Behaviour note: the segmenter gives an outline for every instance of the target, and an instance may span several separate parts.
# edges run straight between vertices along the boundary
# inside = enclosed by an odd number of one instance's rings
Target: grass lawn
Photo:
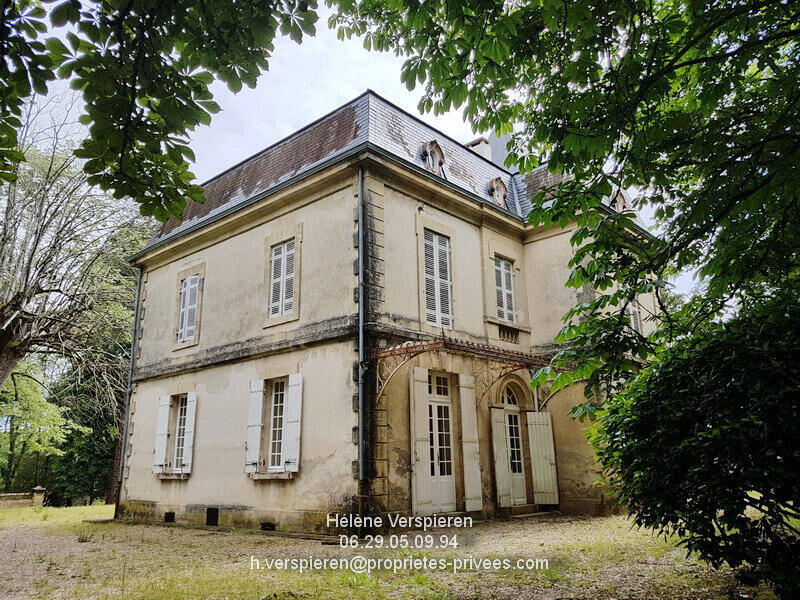
[[[647,533],[631,529],[625,517],[589,518],[548,517],[478,523],[470,530],[457,531],[461,547],[447,550],[347,550],[318,541],[265,535],[258,532],[213,530],[111,523],[83,523],[84,519],[101,519],[113,516],[113,506],[0,509],[0,598],[11,600],[24,598],[229,599],[272,600],[306,598],[349,599],[395,598],[434,599],[499,598],[550,600],[563,599],[693,599],[726,600],[733,598],[775,600],[769,590],[738,587],[730,570],[717,571],[685,555],[684,551]],[[456,573],[445,571],[382,571],[366,574],[327,570],[301,573],[251,568],[251,556],[263,562],[270,558],[345,558],[357,554],[369,557],[491,558],[547,558],[549,568],[536,570],[484,570]]]

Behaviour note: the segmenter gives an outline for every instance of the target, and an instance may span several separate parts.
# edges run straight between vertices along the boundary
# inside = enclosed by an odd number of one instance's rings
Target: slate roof
[[[531,209],[529,200],[541,186],[556,180],[542,167],[524,175],[513,173],[500,164],[496,164],[367,89],[363,94],[332,112],[214,177],[203,185],[206,199],[203,205],[189,201],[182,220],[173,218],[162,224],[148,244],[148,248],[202,225],[222,213],[227,213],[269,194],[290,180],[312,172],[363,147],[372,147],[423,170],[425,162],[421,152],[422,143],[436,139],[445,154],[443,177],[452,186],[479,201],[490,204],[498,210],[523,220]],[[492,203],[488,183],[499,176],[509,189],[506,210]],[[492,136],[492,146],[500,146],[496,136]]]

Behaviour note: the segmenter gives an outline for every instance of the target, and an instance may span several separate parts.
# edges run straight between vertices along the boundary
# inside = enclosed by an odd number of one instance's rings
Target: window
[[[284,405],[286,386],[286,379],[272,380],[271,401],[269,427],[269,451],[268,466],[270,470],[278,469],[283,470],[283,429]]]
[[[182,394],[163,396],[159,399],[156,428],[153,472],[168,478],[176,476],[183,477],[191,473],[192,468],[193,450],[197,396],[194,391]]]
[[[518,406],[518,402],[515,394],[513,390],[510,386],[506,386],[503,391],[501,395],[501,403],[505,404],[509,406]]]
[[[177,341],[181,343],[195,340],[199,300],[200,280],[200,276],[195,274],[187,277],[181,280],[180,289],[179,322],[177,333]]]
[[[514,303],[513,280],[513,263],[506,259],[499,257],[495,257],[495,277],[497,306],[498,318],[505,321],[514,322]]]
[[[519,417],[519,412],[509,412],[506,414],[507,420],[507,431],[508,449],[509,471],[513,474],[519,474],[523,472],[522,463],[522,451],[520,430]]]
[[[174,458],[173,465],[183,465],[185,444],[187,405],[187,399],[186,395],[181,395],[176,400],[175,438],[174,441]]]
[[[634,301],[628,304],[626,308],[626,313],[628,316],[632,329],[641,335],[642,331],[641,315],[639,305]]]
[[[449,398],[449,379],[447,375],[432,375],[428,374],[428,394],[448,398]]]
[[[269,475],[255,477],[259,474],[275,474],[297,472],[299,464],[302,391],[302,377],[300,373],[295,373],[288,376],[267,380],[250,381],[250,399],[245,458],[245,472],[256,478],[270,478]]]
[[[452,290],[450,252],[450,238],[425,228],[424,233],[425,304],[427,324],[439,327],[451,328],[453,319],[452,308]]]
[[[271,247],[270,256],[270,292],[268,313],[270,318],[292,314],[294,310],[295,284],[295,238]]]

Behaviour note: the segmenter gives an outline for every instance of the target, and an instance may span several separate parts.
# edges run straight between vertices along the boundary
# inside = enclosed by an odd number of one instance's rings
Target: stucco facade
[[[258,527],[291,531],[324,531],[328,512],[472,512],[486,516],[535,511],[544,506],[591,514],[607,510],[582,425],[566,417],[566,411],[583,397],[580,385],[554,394],[530,390],[530,369],[545,363],[565,311],[576,302],[576,290],[567,287],[570,230],[535,230],[525,223],[523,195],[532,185],[514,182],[518,177],[369,93],[206,184],[209,206],[192,208],[186,221],[168,223],[134,261],[141,269],[133,390],[129,406],[121,484],[120,508],[139,519]],[[428,139],[440,143],[447,174],[429,173],[417,142]],[[513,300],[513,315],[498,310],[501,266],[514,276],[506,291]],[[336,147],[308,149],[315,131]],[[654,309],[651,298],[640,298],[646,312]],[[359,331],[365,339],[359,364]],[[303,162],[303,152],[313,153],[316,160]],[[499,187],[509,190],[498,205]]]

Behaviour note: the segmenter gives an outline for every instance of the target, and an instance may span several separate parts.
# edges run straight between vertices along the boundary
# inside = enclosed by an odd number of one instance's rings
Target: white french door
[[[506,409],[506,426],[507,456],[508,466],[511,482],[511,499],[513,505],[521,505],[527,502],[525,483],[524,462],[523,456],[520,423],[520,415],[519,411]]]
[[[451,406],[449,402],[429,401],[428,407],[429,457],[429,470],[431,481],[431,493],[434,512],[454,512],[456,508],[454,468],[453,462]]]

